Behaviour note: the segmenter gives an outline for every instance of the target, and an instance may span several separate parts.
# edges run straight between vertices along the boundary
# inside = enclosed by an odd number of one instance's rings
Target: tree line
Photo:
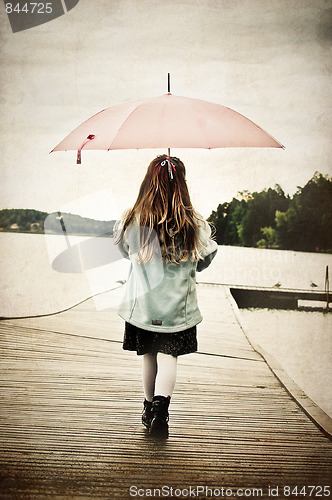
[[[287,249],[286,250],[332,252],[332,177],[316,172],[304,187],[300,187],[292,197],[286,195],[280,185],[258,192],[251,193],[247,191],[240,192],[231,202],[225,202],[218,205],[217,210],[212,212],[208,220],[214,227],[216,232],[215,236],[218,244],[223,245],[233,245],[249,247]],[[31,209],[2,209],[0,213],[0,230],[5,231],[46,233],[62,234],[64,230],[69,234],[97,236],[102,235],[112,235],[115,221],[99,221],[70,214],[49,213]]]
[[[258,192],[251,193],[247,191],[241,192],[230,202],[226,202],[218,205],[217,210],[212,212],[208,220],[215,227],[217,243],[221,245],[232,245],[262,248],[272,248],[313,252],[313,251],[332,252],[332,177],[316,172],[304,187],[299,187],[293,196],[286,195],[280,185]]]
[[[48,214],[48,213],[32,209],[2,209],[0,212],[0,229],[3,231],[28,232],[35,232],[39,233],[44,231],[44,221]]]
[[[28,232],[35,233],[62,234],[66,232],[66,234],[96,236],[111,236],[113,233],[114,220],[110,221],[101,221],[66,213],[62,214],[59,212],[49,213],[31,209],[4,209],[0,211],[0,230],[8,232]]]

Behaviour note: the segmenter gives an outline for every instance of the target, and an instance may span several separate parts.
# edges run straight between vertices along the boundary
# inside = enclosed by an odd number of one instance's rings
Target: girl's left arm
[[[198,261],[197,268],[198,272],[202,271],[208,267],[211,263],[217,252],[218,248],[217,244],[211,237],[211,229],[208,223],[204,220],[204,225],[199,227],[199,237],[202,248],[200,252],[202,259]]]

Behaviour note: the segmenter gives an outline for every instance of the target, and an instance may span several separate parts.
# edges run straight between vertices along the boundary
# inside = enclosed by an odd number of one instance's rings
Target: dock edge
[[[252,339],[250,335],[250,329],[245,325],[239,309],[236,302],[231,293],[229,287],[225,286],[226,293],[233,309],[236,319],[250,344],[256,352],[258,352],[266,362],[269,368],[280,382],[291,397],[301,408],[304,412],[327,437],[332,441],[332,419],[295,383],[272,355],[270,354]]]

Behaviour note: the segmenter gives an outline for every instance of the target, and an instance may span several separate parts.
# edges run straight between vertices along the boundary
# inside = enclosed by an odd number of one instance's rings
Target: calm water
[[[277,360],[287,373],[307,395],[332,417],[332,399],[331,394],[332,372],[332,313],[325,314],[317,312],[270,310],[264,309],[260,310],[241,310],[242,315],[246,329],[251,337]]]
[[[126,279],[128,266],[124,259],[81,273],[66,273],[54,271],[51,264],[56,257],[68,248],[68,244],[73,247],[79,242],[84,242],[85,238],[71,237],[69,242],[60,236],[0,233],[0,249],[1,253],[0,272],[1,277],[0,316],[20,316],[42,314],[53,312],[66,308],[95,293],[119,286],[117,280]],[[328,413],[332,416],[332,404],[330,391],[332,375],[331,359],[332,353],[332,315],[314,312],[263,310],[242,310],[242,316],[256,342],[273,355],[300,387]],[[198,281],[236,285],[269,286],[280,283],[282,288],[311,289],[311,284],[315,283],[318,289],[324,289],[325,269],[327,264],[332,272],[332,255],[314,254],[299,252],[229,247],[220,247],[217,256],[210,268],[197,275]],[[117,307],[117,298],[119,294],[114,293],[114,304],[104,304],[96,299],[96,308]]]
[[[332,313],[275,310],[261,309],[241,310],[242,318],[248,332],[253,339],[275,358],[297,385],[327,413],[332,417],[332,399],[331,395],[332,377]],[[285,251],[230,247],[220,247],[217,262],[205,271],[201,281],[219,282],[231,284],[270,287],[279,282],[282,288],[312,290],[312,282],[318,286],[314,289],[324,290],[326,265],[332,273],[332,255]]]

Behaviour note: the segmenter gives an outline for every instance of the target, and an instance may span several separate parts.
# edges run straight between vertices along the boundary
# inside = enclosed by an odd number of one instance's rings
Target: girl
[[[164,438],[168,438],[168,408],[176,380],[178,356],[197,351],[196,325],[203,320],[197,304],[196,287],[196,272],[205,269],[211,262],[217,251],[217,243],[211,239],[210,226],[195,211],[192,206],[186,182],[184,165],[178,158],[162,155],[154,159],[149,165],[135,204],[116,225],[116,241],[123,256],[132,260],[126,287],[125,297],[119,309],[119,314],[125,321],[123,349],[134,351],[143,356],[143,385],[145,398],[142,418],[142,422],[152,436]]]

